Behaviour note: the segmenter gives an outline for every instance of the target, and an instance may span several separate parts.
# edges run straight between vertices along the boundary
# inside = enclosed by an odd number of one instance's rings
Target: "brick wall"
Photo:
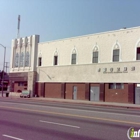
[[[62,95],[62,91],[61,93],[62,87],[61,83],[45,83],[45,97],[52,98],[63,98]]]
[[[35,86],[35,95],[36,95],[40,97],[45,97],[44,84],[45,83],[36,83]]]
[[[100,83],[100,101],[105,101],[105,84],[104,83]]]
[[[109,84],[105,84],[105,102],[113,102],[124,103],[128,103],[128,84],[125,83],[124,85],[124,89],[109,89]]]
[[[128,86],[128,102],[132,104],[136,103],[135,102],[135,85],[137,84],[129,83]]]
[[[27,90],[27,86],[18,86],[18,83],[14,83],[14,92],[18,92],[18,90],[22,90],[20,91],[24,90]]]

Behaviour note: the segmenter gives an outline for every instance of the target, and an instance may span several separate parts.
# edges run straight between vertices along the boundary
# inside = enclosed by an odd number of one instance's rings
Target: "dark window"
[[[124,84],[122,83],[109,83],[109,89],[124,89]]]
[[[27,82],[18,82],[18,86],[27,86]]]
[[[25,81],[24,86],[27,86],[27,83]]]
[[[124,89],[124,84],[122,83],[116,83],[116,89]]]
[[[58,65],[58,56],[54,56],[54,65]]]
[[[38,66],[41,66],[42,64],[42,59],[43,58],[39,57],[38,62]]]
[[[118,61],[119,61],[119,49],[115,49],[117,50],[113,50],[113,62]]]
[[[140,47],[138,47],[137,50],[137,60],[140,60]]]
[[[93,52],[93,56],[92,63],[98,63],[98,52]]]
[[[72,57],[71,64],[76,64],[76,54],[72,54]]]
[[[110,83],[109,85],[109,89],[115,89],[116,87],[115,83]]]
[[[24,83],[22,82],[18,82],[18,86],[24,86]]]

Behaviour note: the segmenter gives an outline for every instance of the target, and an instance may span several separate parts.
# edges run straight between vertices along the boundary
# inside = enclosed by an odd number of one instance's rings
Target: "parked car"
[[[30,98],[30,92],[27,90],[23,90],[21,94],[20,95],[21,98]]]

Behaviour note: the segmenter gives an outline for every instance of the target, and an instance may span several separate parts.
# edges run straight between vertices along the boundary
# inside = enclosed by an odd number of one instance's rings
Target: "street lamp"
[[[4,76],[5,63],[6,50],[6,47],[1,44],[0,45],[1,46],[4,48],[4,57],[3,68],[2,81],[2,98],[3,96],[3,88]]]

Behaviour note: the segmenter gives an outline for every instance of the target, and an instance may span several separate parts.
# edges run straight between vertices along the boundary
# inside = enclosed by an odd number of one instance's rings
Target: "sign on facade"
[[[98,72],[109,73],[128,73],[128,67],[119,68],[121,67],[119,67],[115,68],[111,67],[112,68],[101,68],[103,69],[99,68],[98,71]],[[131,67],[131,71],[135,71],[135,67],[133,67],[135,66]]]

